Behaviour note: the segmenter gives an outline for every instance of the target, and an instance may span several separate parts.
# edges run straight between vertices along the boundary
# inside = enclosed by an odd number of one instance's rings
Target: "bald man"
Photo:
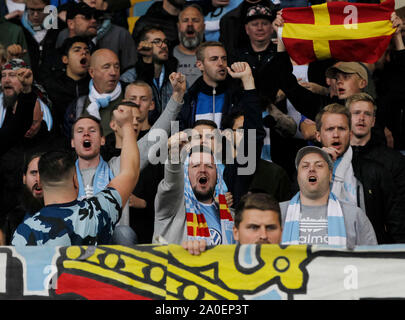
[[[92,115],[101,121],[101,126],[105,135],[107,135],[113,131],[109,125],[111,112],[116,104],[122,101],[124,94],[123,89],[119,81],[120,75],[120,63],[116,54],[112,51],[108,49],[99,49],[92,54],[88,71],[91,78],[88,95],[80,97],[72,103],[75,105],[74,111],[71,117],[75,119],[83,115]]]

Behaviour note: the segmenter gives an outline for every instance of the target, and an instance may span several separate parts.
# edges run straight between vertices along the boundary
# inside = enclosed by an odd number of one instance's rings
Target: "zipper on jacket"
[[[215,100],[216,90],[217,89],[213,88],[213,120],[215,123]]]

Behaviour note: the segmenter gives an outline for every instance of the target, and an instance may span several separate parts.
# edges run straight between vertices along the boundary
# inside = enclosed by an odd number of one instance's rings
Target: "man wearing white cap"
[[[338,199],[331,191],[330,186],[333,170],[333,163],[328,154],[320,148],[312,146],[307,146],[298,151],[295,161],[297,172],[297,179],[300,191],[289,201],[280,203],[283,232],[281,244],[312,244],[335,245],[351,248],[357,245],[376,245],[377,241],[373,228],[368,218],[360,208]]]

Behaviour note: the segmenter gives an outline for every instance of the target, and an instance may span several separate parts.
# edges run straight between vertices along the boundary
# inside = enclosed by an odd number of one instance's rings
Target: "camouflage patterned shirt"
[[[43,208],[33,216],[27,219],[19,225],[13,237],[12,246],[40,245],[55,246],[86,245],[109,244],[115,225],[121,217],[122,206],[120,194],[114,188],[109,188],[102,191],[90,198],[80,201],[76,200],[72,202],[61,204],[48,205]]]

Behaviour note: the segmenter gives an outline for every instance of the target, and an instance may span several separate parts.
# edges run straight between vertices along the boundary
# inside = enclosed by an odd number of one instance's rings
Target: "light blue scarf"
[[[98,93],[94,86],[93,81],[92,79],[89,84],[89,97],[90,103],[87,109],[90,115],[97,117],[95,118],[101,119],[99,111],[100,107],[101,108],[109,107],[108,106],[110,102],[116,100],[120,95],[122,91],[122,88],[120,82],[118,82],[116,88],[110,93],[106,93],[102,94]]]
[[[113,173],[108,165],[108,163],[104,161],[100,155],[100,160],[95,173],[93,181],[93,195],[94,195],[103,190],[104,190],[109,183],[114,177]],[[76,160],[76,164],[75,162],[79,186],[79,190],[78,199],[80,200],[87,197],[84,185],[83,180],[79,167],[79,160]]]
[[[31,36],[35,36],[36,31],[34,31],[31,23],[28,18],[28,13],[29,12],[25,11],[22,16],[21,21],[22,25],[33,35]],[[45,29],[46,28],[42,25],[40,26],[41,30]]]
[[[211,239],[206,221],[204,216],[201,212],[199,201],[196,199],[189,180],[189,157],[188,155],[184,165],[184,194],[186,211],[187,227],[188,240],[196,240],[205,239],[209,246],[211,243]],[[222,239],[222,244],[231,244],[235,243],[233,236],[233,228],[234,222],[231,214],[225,199],[225,194],[223,188],[226,185],[222,175],[222,170],[217,167],[217,182],[215,188],[215,197],[219,197],[219,210]]]
[[[328,222],[328,245],[346,246],[346,232],[343,214],[341,207],[335,195],[330,191],[327,210]],[[300,223],[300,212],[301,208],[300,195],[299,191],[290,201],[288,208],[282,236],[282,244],[286,244],[290,245],[299,244],[299,239],[300,233],[299,229]]]

